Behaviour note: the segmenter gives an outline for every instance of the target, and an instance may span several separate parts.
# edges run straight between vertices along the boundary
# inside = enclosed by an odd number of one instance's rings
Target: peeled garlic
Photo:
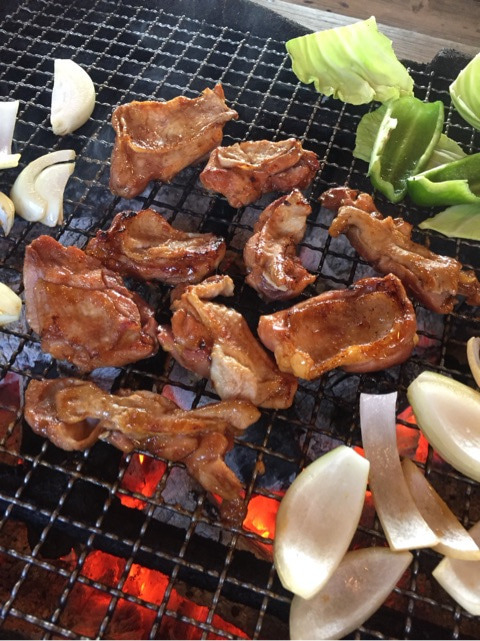
[[[7,236],[11,230],[14,222],[15,207],[13,202],[7,195],[0,191],[0,225],[3,229],[5,236]]]
[[[21,312],[22,302],[20,298],[13,290],[3,283],[0,283],[0,325],[2,326],[18,320]]]
[[[54,81],[51,104],[51,123],[54,134],[62,136],[71,133],[83,125],[91,117],[95,104],[95,90],[92,80],[85,70],[72,60],[68,59],[55,59],[54,66]]]
[[[11,153],[11,148],[16,119],[20,101],[6,101],[0,102],[0,169],[12,168],[17,166],[21,155]]]
[[[74,162],[64,165],[59,163],[66,163],[75,159],[75,152],[71,150],[61,150],[41,156],[27,165],[18,176],[12,188],[10,195],[15,207],[17,214],[26,220],[33,222],[40,222],[52,226],[63,221],[63,194],[68,178],[74,170]],[[43,175],[48,168],[48,174]]]

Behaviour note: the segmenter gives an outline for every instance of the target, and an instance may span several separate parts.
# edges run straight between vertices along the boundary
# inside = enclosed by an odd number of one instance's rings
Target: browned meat
[[[384,217],[376,208],[370,195],[345,188],[338,188],[322,195],[321,199],[325,206],[338,211],[338,215],[331,224],[329,232],[334,237],[345,234],[356,252],[382,274],[393,273],[399,277],[408,291],[426,307],[438,313],[450,313],[457,301],[457,295],[465,296],[467,304],[480,306],[480,285],[473,270],[464,270],[460,262],[452,258],[436,254],[422,245],[411,240],[412,225],[400,218]]]
[[[34,431],[52,441],[56,446],[66,450],[82,450],[91,446],[99,439],[106,441],[126,452],[138,448],[148,451],[172,461],[182,461],[190,473],[206,490],[219,495],[224,499],[222,510],[226,516],[241,515],[243,489],[239,480],[230,468],[225,464],[224,457],[233,445],[233,437],[240,433],[259,418],[260,413],[251,403],[244,401],[223,401],[192,410],[182,410],[172,401],[158,394],[147,391],[130,392],[123,389],[118,395],[108,394],[92,382],[69,378],[31,381],[25,393],[25,418]]]
[[[110,188],[113,193],[124,198],[133,198],[144,190],[150,181],[156,179],[167,183],[184,168],[199,161],[222,142],[224,123],[239,117],[237,113],[226,105],[222,86],[218,84],[213,91],[207,87],[198,98],[192,99],[180,96],[166,102],[146,101],[142,102],[136,101],[120,106],[113,112],[112,123],[116,136],[111,162]]]
[[[291,406],[297,387],[296,379],[279,371],[274,362],[254,337],[245,320],[238,312],[221,304],[209,302],[211,298],[221,295],[229,296],[233,294],[233,281],[227,276],[210,278],[200,284],[185,287],[172,302],[173,317],[171,326],[160,326],[158,338],[162,347],[167,351],[182,365],[203,377],[209,377],[221,399],[246,399],[258,406],[270,408],[285,408]]]
[[[304,237],[306,226],[306,219],[312,211],[308,202],[298,190],[293,190],[289,195],[281,197],[272,203],[263,211],[254,227],[254,233],[245,246],[243,255],[248,274],[245,281],[258,292],[266,300],[287,300],[299,295],[316,277],[308,272],[302,265],[300,260],[296,255],[296,246]]]
[[[340,367],[349,372],[362,372],[377,371],[405,361],[410,355],[417,341],[416,330],[416,319],[413,307],[400,280],[391,273],[383,278],[366,278],[358,281],[350,289],[329,291],[274,314],[260,317],[258,331],[261,341],[274,353],[279,369],[307,380],[312,380],[335,368]]]
[[[199,282],[218,267],[225,254],[226,246],[223,240],[209,233],[189,233],[174,229],[161,214],[151,209],[147,209],[139,212],[123,212],[116,215],[109,230],[97,232],[96,236],[87,244],[86,253],[100,260],[106,267],[123,275],[148,280],[158,280],[171,285]]]
[[[58,359],[64,359],[74,364],[83,372],[106,366],[119,366],[149,357],[157,352],[156,324],[152,310],[141,297],[125,288],[120,276],[104,267],[99,261],[75,247],[65,247],[49,236],[40,236],[26,248],[24,270],[25,300],[27,321],[35,332],[40,335],[42,349]]]
[[[288,192],[295,188],[304,189],[309,185],[319,167],[318,157],[314,152],[305,150],[297,139],[292,138],[279,142],[273,142],[265,140],[237,143],[228,147],[219,147],[211,153],[207,165],[200,175],[201,182],[208,189],[223,194],[232,207],[240,207],[254,202],[263,194],[276,191]]]

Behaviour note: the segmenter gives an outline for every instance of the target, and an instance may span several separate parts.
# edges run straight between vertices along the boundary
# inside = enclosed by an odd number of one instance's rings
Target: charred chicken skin
[[[306,228],[306,219],[311,212],[311,207],[299,190],[293,190],[289,195],[281,197],[272,203],[263,211],[254,227],[254,233],[245,246],[243,254],[248,274],[245,281],[261,295],[267,301],[291,299],[299,294],[317,278],[308,272],[302,265],[296,254],[296,246],[303,238]]]
[[[142,298],[125,287],[120,276],[104,267],[100,262],[76,247],[65,247],[49,236],[40,236],[26,248],[24,270],[25,299],[27,320],[32,329],[40,336],[42,349],[54,357],[74,364],[82,371],[89,371],[99,367],[124,365],[154,355],[158,349],[156,334],[157,325],[153,311]]]
[[[312,380],[333,369],[340,367],[349,372],[368,372],[381,370],[403,362],[409,357],[417,342],[415,312],[400,280],[395,275],[391,274],[381,278],[375,277],[358,280],[350,289],[329,291],[273,314],[260,317],[258,331],[261,340],[274,354],[280,370],[308,380]]]
[[[452,258],[436,254],[422,245],[411,240],[412,225],[400,218],[384,217],[377,209],[370,195],[346,188],[338,188],[325,192],[321,198],[323,205],[338,212],[328,231],[334,237],[345,234],[357,253],[382,274],[393,273],[400,278],[408,291],[426,307],[435,312],[442,314],[451,312],[459,295],[465,296],[467,304],[480,306],[480,284],[473,270],[464,270],[460,262]]]
[[[184,168],[199,161],[222,142],[224,124],[230,120],[238,117],[237,112],[227,106],[222,86],[219,84],[213,90],[206,88],[199,97],[192,99],[180,96],[166,102],[144,101],[134,101],[116,108],[112,116],[112,123],[116,136],[111,161],[110,190],[116,195],[126,198],[132,198],[141,193],[151,180],[169,181]]]
[[[208,233],[189,233],[174,229],[161,214],[151,209],[146,209],[137,213],[131,212],[117,213],[108,231],[98,231],[96,235],[87,245],[86,253],[96,258],[110,269],[124,276],[129,276],[144,280],[157,280],[171,285],[199,282],[216,269],[225,255],[226,245],[222,239]]]
[[[124,389],[118,394],[109,394],[93,383],[72,378],[60,378],[51,380],[31,381],[25,393],[25,417],[34,432],[51,440],[56,446],[66,450],[83,450],[94,445],[99,438],[126,452],[139,448],[170,460],[183,462],[189,472],[206,490],[223,497],[222,514],[228,520],[242,518],[242,485],[234,473],[225,463],[224,456],[233,446],[234,436],[240,434],[259,418],[260,413],[251,403],[244,401],[223,401],[191,410],[184,410],[162,395],[147,391],[130,392]]]
[[[197,285],[188,286],[174,294],[172,306],[173,314],[171,326],[160,326],[158,336],[161,346],[173,356],[181,365],[203,377],[210,378],[217,393],[223,399],[245,399],[257,406],[269,408],[286,408],[291,406],[298,383],[293,376],[280,372],[271,358],[252,334],[244,318],[235,310],[209,300],[220,295],[229,296],[233,295],[233,282],[229,276],[212,277]]]
[[[212,152],[205,168],[200,175],[201,182],[209,190],[223,194],[231,206],[236,208],[250,204],[259,199],[263,194],[277,191],[286,193],[295,188],[304,189],[311,183],[319,167],[318,157],[314,152],[305,150],[297,139],[291,138],[280,142],[274,142],[266,140],[241,142],[228,147],[219,147]]]

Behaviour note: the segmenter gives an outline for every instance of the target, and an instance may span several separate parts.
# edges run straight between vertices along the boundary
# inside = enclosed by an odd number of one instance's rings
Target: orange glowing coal
[[[121,483],[120,487],[128,492],[140,494],[148,498],[153,495],[166,470],[166,463],[150,456],[139,453],[134,453],[131,458],[128,466]],[[139,498],[119,491],[118,496],[122,504],[127,507],[141,509],[145,507],[146,503]]]
[[[283,493],[279,493],[278,498],[272,498],[260,495],[255,495],[250,499],[247,510],[247,514],[243,523],[243,527],[247,530],[253,532],[266,539],[274,539],[275,535],[275,526],[277,513]]]

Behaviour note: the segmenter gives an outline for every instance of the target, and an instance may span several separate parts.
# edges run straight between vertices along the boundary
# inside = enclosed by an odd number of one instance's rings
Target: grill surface
[[[22,152],[21,166],[42,154],[60,148],[74,148],[79,156],[65,194],[65,226],[52,230],[18,219],[9,237],[0,237],[0,279],[21,294],[24,247],[41,233],[50,233],[63,244],[83,247],[97,229],[108,227],[116,211],[154,206],[182,230],[212,231],[225,237],[233,253],[239,255],[259,213],[271,197],[244,209],[232,210],[221,196],[208,195],[197,180],[201,167],[187,168],[168,185],[154,184],[134,201],[120,201],[108,192],[109,162],[113,140],[110,118],[114,106],[136,99],[169,99],[181,94],[191,97],[221,81],[228,101],[241,117],[225,127],[224,144],[250,139],[299,137],[324,163],[308,195],[314,210],[300,251],[305,265],[319,276],[303,297],[331,288],[344,287],[374,271],[357,257],[344,239],[329,239],[327,231],[332,215],[320,209],[317,198],[325,189],[346,183],[371,192],[365,164],[352,158],[355,128],[367,107],[348,107],[296,82],[285,52],[284,41],[230,26],[209,24],[195,17],[134,3],[101,0],[88,4],[30,0],[10,12],[0,27],[0,72],[2,97],[21,100],[15,136],[17,150]],[[159,486],[149,492],[131,488],[131,471],[142,466],[136,454],[125,456],[101,442],[86,453],[66,453],[34,435],[22,421],[22,391],[30,379],[63,375],[73,370],[45,355],[23,318],[1,330],[0,386],[0,632],[3,638],[242,638],[287,638],[290,595],[281,586],[270,561],[253,552],[271,544],[269,535],[223,528],[208,497],[187,478],[182,466],[147,459]],[[405,392],[409,383],[425,368],[448,374],[473,386],[466,363],[465,342],[480,332],[478,312],[462,303],[445,318],[417,307],[420,343],[406,364],[377,374],[355,375],[334,371],[311,383],[302,382],[292,408],[281,412],[263,411],[260,421],[238,440],[227,460],[245,484],[247,500],[275,503],[303,465],[338,444],[361,445],[357,402],[362,391],[398,392],[398,413],[408,408]],[[355,638],[480,638],[480,622],[454,604],[430,576],[440,557],[431,550],[416,552],[412,567],[385,605],[355,634]],[[94,115],[80,131],[62,140],[52,134],[49,124],[53,58],[71,57],[89,71],[98,91]],[[195,379],[163,354],[122,369],[97,370],[91,377],[105,386],[162,390],[166,387],[188,407],[217,399],[207,381]],[[429,448],[424,462],[429,479],[467,527],[480,518],[480,487],[443,464]],[[479,150],[479,137],[451,110],[448,89],[450,68],[438,64],[435,70],[411,63],[417,97],[445,101],[448,133],[470,152]],[[416,231],[416,238],[428,242],[433,250],[454,256],[470,267],[479,265],[479,245]],[[232,303],[254,327],[259,314],[277,309],[261,302],[234,267],[229,270],[237,285]],[[384,544],[382,530],[371,512],[362,520],[354,542],[360,545]],[[168,289],[161,286],[134,286],[158,309],[158,321],[168,320]],[[426,214],[403,204],[394,207],[378,196],[379,208],[418,224]],[[155,579],[154,589],[132,587],[146,567]],[[8,192],[17,172],[11,169],[0,174],[0,190]],[[419,435],[405,413],[400,415],[407,435]],[[95,574],[92,558],[110,570]],[[196,611],[186,609],[187,600],[200,604]]]

